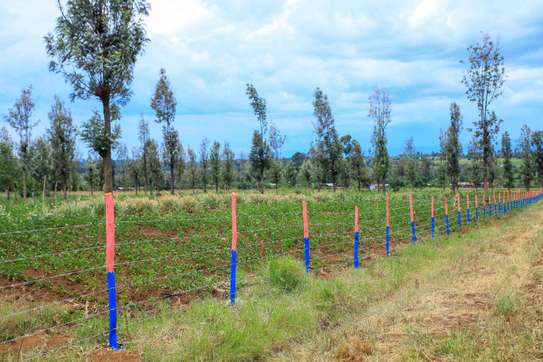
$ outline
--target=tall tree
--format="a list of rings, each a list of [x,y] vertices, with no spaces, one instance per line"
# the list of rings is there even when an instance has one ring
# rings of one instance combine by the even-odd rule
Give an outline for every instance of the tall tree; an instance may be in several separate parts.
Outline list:
[[[447,173],[453,192],[456,193],[458,187],[461,170],[460,167],[460,161],[462,154],[462,150],[460,140],[460,134],[462,127],[462,119],[459,105],[456,103],[452,103],[450,107],[450,124],[446,134],[446,149],[447,169]]]
[[[468,147],[467,157],[469,161],[468,172],[468,176],[471,182],[476,188],[481,186],[483,182],[482,160],[480,148],[480,144],[473,136]]]
[[[6,122],[15,130],[19,137],[19,155],[21,163],[22,177],[22,186],[23,198],[26,199],[27,195],[27,185],[30,172],[31,158],[30,148],[31,144],[32,130],[38,123],[38,121],[32,121],[32,115],[35,105],[32,99],[32,88],[29,87],[22,90],[20,97],[14,104],[14,106],[8,110],[8,114],[4,117]]]
[[[95,161],[91,158],[89,158],[86,162],[86,170],[85,179],[89,187],[91,195],[92,196],[94,192],[96,185],[98,185],[99,181],[99,172],[98,167]]]
[[[222,172],[224,185],[226,189],[230,189],[232,185],[234,179],[235,165],[235,155],[230,146],[228,142],[225,142],[223,149],[223,168]]]
[[[163,125],[163,136],[164,140],[163,153],[164,159],[170,172],[170,192],[174,195],[175,189],[176,173],[181,152],[181,147],[177,130],[172,126],[175,118],[177,102],[171,89],[170,83],[167,77],[164,69],[161,69],[159,80],[156,86],[154,95],[151,101],[151,107],[155,112],[156,122]]]
[[[286,136],[281,134],[281,133],[277,127],[272,123],[269,128],[269,140],[270,146],[273,152],[273,157],[277,160],[279,160],[281,156],[281,149],[283,146],[286,140]]]
[[[315,146],[319,149],[318,155],[320,156],[318,160],[324,173],[324,180],[328,175],[335,191],[340,170],[342,158],[342,146],[335,127],[335,121],[327,97],[320,88],[316,88],[313,101],[314,113],[316,120],[314,124],[314,129],[316,136]]]
[[[343,179],[343,184],[346,188],[350,186],[350,181],[352,170],[353,143],[353,139],[351,135],[348,134],[341,137],[340,141],[342,145],[343,155],[343,160],[341,169],[340,173]]]
[[[266,103],[265,99],[260,97],[255,87],[251,84],[246,84],[246,93],[249,99],[252,108],[259,124],[259,132],[263,140],[267,134],[268,130],[268,126],[266,108]]]
[[[369,99],[369,117],[373,119],[375,123],[372,137],[373,149],[373,155],[372,164],[374,176],[376,180],[378,188],[378,190],[381,186],[384,192],[388,173],[390,167],[390,163],[387,145],[386,128],[391,123],[391,105],[389,93],[386,89],[375,88]]]
[[[264,192],[263,183],[265,171],[271,167],[272,153],[266,138],[268,131],[268,126],[266,110],[266,104],[265,100],[259,96],[255,87],[251,84],[247,84],[246,93],[249,99],[252,108],[259,124],[259,130],[256,130],[253,136],[250,156],[251,168],[251,172],[256,179],[258,188],[262,193]]]
[[[136,195],[138,194],[141,181],[141,153],[138,148],[134,147],[132,150],[132,159],[128,161],[127,167],[127,171],[131,179],[135,189]]]
[[[259,131],[255,130],[253,134],[252,146],[249,157],[251,168],[251,172],[254,178],[256,179],[258,188],[262,194],[264,191],[263,183],[264,179],[264,174],[265,170],[269,169],[271,165],[272,160],[271,155],[271,151],[268,145],[261,135]]]
[[[200,146],[200,151],[201,173],[201,178],[204,190],[204,193],[207,192],[208,177],[209,167],[209,140],[206,138],[204,138],[201,143]]]
[[[415,148],[414,141],[412,137],[411,137],[406,141],[404,153],[406,160],[406,172],[407,180],[412,188],[417,186],[419,181],[419,174],[417,156]]]
[[[149,126],[147,121],[144,118],[142,114],[139,122],[138,137],[140,142],[142,163],[142,169],[146,191],[150,193],[149,185],[148,162],[148,151],[146,147],[147,142],[150,138]]]
[[[5,191],[7,199],[10,199],[11,192],[15,190],[16,186],[16,181],[19,171],[17,160],[13,150],[13,144],[6,129],[2,127],[0,134],[0,188]]]
[[[521,175],[523,183],[526,189],[530,188],[534,178],[534,170],[533,157],[531,143],[532,132],[528,126],[524,125],[521,130],[520,151],[522,160]]]
[[[491,115],[489,107],[502,93],[503,85],[505,81],[505,74],[504,59],[500,45],[492,40],[488,34],[485,34],[482,40],[473,45],[468,48],[469,55],[467,61],[462,61],[462,63],[467,64],[468,68],[465,73],[462,82],[466,87],[466,95],[468,100],[476,104],[479,112],[478,118],[474,123],[473,133],[480,145],[482,152],[483,176],[483,180],[486,187],[493,182],[494,158],[493,146],[495,138],[499,131],[500,122],[496,117]]]
[[[114,170],[118,170],[114,173],[118,175],[118,184],[122,185],[126,189],[128,182],[128,160],[129,158],[128,153],[128,149],[125,144],[119,143],[116,149],[116,163],[114,163]]]
[[[351,158],[351,167],[353,172],[354,180],[356,181],[358,190],[361,190],[362,185],[366,184],[367,180],[367,172],[365,167],[365,163],[362,150],[360,143],[356,140],[352,140],[352,150],[350,160]]]
[[[151,139],[147,141],[148,161],[149,172],[150,184],[151,188],[157,192],[161,189],[163,182],[163,174],[161,165],[160,161],[159,152],[158,146],[155,140]]]
[[[543,131],[537,131],[532,133],[532,143],[534,155],[534,164],[538,178],[539,183],[543,188]]]
[[[46,196],[48,189],[48,181],[52,180],[54,171],[52,155],[53,151],[51,145],[45,137],[38,137],[31,147],[31,153],[32,165],[31,163],[32,176],[37,180],[42,183],[42,189],[43,197]]]
[[[47,54],[51,57],[50,70],[62,74],[73,87],[72,98],[88,99],[93,97],[101,101],[103,122],[100,123],[100,145],[98,153],[103,159],[104,192],[113,192],[113,176],[112,149],[113,143],[111,121],[119,118],[118,107],[126,104],[130,97],[130,87],[133,77],[134,66],[138,57],[142,52],[147,41],[143,20],[150,10],[146,0],[68,0],[65,7],[58,1],[61,14],[57,19],[54,33],[49,33],[45,38]]]
[[[209,159],[211,170],[212,180],[216,191],[218,192],[220,184],[221,176],[221,167],[220,146],[220,142],[214,141],[212,145],[210,150]]]
[[[506,130],[502,136],[501,147],[501,155],[503,159],[503,176],[504,182],[503,184],[505,188],[510,189],[514,187],[514,176],[512,160],[513,154],[512,152],[511,141],[509,134]]]
[[[196,152],[191,148],[188,148],[187,155],[188,153],[188,169],[190,184],[193,191],[194,192],[197,184],[198,182],[198,164]]]

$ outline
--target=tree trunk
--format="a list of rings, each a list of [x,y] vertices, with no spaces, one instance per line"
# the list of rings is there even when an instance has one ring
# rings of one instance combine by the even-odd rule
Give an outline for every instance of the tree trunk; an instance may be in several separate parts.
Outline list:
[[[113,192],[113,173],[112,154],[111,145],[108,145],[102,157],[103,161],[103,174],[104,180],[103,189],[104,193],[108,193]],[[105,136],[109,139],[111,136],[111,124],[110,105],[110,101],[107,95],[102,99],[104,122],[104,132]]]
[[[68,198],[68,187],[65,186],[63,192],[63,197],[66,202]]]

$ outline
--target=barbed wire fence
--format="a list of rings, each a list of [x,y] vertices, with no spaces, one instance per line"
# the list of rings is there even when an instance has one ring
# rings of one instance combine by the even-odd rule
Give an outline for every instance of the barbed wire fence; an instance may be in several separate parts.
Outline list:
[[[267,211],[258,213],[251,209],[238,208],[236,194],[232,194],[229,212],[208,216],[185,215],[173,218],[120,217],[116,219],[113,195],[105,194],[105,221],[0,231],[0,241],[7,246],[0,249],[0,295],[15,306],[0,316],[1,346],[13,346],[24,360],[38,359],[44,353],[54,353],[76,343],[80,345],[107,345],[113,349],[135,345],[128,321],[138,315],[138,323],[157,317],[155,312],[163,301],[184,306],[196,298],[212,296],[236,303],[236,290],[251,282],[249,277],[238,280],[237,269],[253,273],[266,259],[289,255],[303,262],[308,273],[324,273],[333,268],[364,268],[366,263],[379,257],[393,256],[401,249],[425,240],[467,230],[490,221],[503,219],[515,210],[539,201],[543,196],[543,190],[526,192],[503,190],[486,194],[471,192],[453,195],[442,193],[407,193],[376,195],[362,199],[338,201],[338,204],[303,201],[303,205],[290,205],[288,209],[265,206]],[[22,345],[25,339],[47,335],[61,334],[71,330],[71,343],[23,352]],[[39,323],[29,323],[25,318],[48,314],[50,309],[66,307],[70,310],[59,318],[50,318],[46,326]],[[127,235],[117,239],[116,228],[128,231]],[[51,252],[43,252],[44,244]]]

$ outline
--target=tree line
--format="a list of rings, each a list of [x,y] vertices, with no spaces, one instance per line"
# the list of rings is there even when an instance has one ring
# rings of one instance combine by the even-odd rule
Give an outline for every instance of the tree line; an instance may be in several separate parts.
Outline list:
[[[476,187],[513,186],[522,185],[528,188],[543,181],[542,132],[523,126],[518,148],[513,152],[509,133],[501,134],[501,147],[497,147],[501,121],[491,107],[501,95],[506,76],[503,55],[499,44],[486,35],[478,42],[468,48],[468,58],[462,61],[466,70],[462,81],[467,99],[477,107],[478,117],[468,129],[472,136],[468,149],[464,152],[460,140],[463,124],[460,105],[451,102],[449,127],[441,132],[439,154],[424,154],[417,152],[412,137],[407,141],[403,155],[395,157],[389,155],[386,131],[391,122],[391,99],[387,88],[375,88],[370,97],[368,114],[374,125],[369,151],[365,152],[362,144],[349,134],[341,135],[337,131],[330,101],[322,89],[316,88],[313,95],[314,139],[309,150],[285,158],[280,155],[286,138],[267,116],[266,102],[253,84],[247,84],[246,93],[257,122],[253,135],[249,155],[235,155],[227,142],[203,140],[198,150],[183,148],[180,135],[174,124],[177,102],[165,70],[161,68],[150,106],[154,113],[154,121],[162,126],[162,139],[160,143],[151,137],[147,120],[142,116],[139,125],[139,145],[129,152],[120,141],[121,108],[130,100],[134,66],[149,40],[146,35],[144,19],[150,12],[149,4],[144,0],[100,1],[74,0],[58,5],[60,13],[54,31],[45,36],[46,52],[51,59],[50,70],[63,76],[72,87],[71,99],[97,99],[102,106],[77,131],[70,111],[60,99],[56,98],[49,114],[50,126],[45,136],[32,139],[32,131],[37,123],[33,116],[34,106],[31,87],[24,89],[4,118],[18,137],[14,143],[5,129],[0,133],[0,186],[8,195],[17,190],[25,199],[31,191],[63,191],[66,198],[67,191],[81,189],[111,191],[115,188],[133,189],[154,192],[166,189],[173,193],[180,188],[252,188],[260,190],[281,185],[321,187],[392,188],[437,185],[455,190],[464,183]],[[88,145],[93,152],[84,163],[74,154],[77,136]],[[515,156],[521,160],[519,166]]]

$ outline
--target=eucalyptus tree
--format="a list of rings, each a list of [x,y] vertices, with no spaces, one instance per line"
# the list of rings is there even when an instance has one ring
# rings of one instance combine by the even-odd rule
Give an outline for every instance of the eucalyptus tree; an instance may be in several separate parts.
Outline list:
[[[509,134],[506,130],[502,136],[501,147],[501,155],[503,159],[503,181],[504,179],[503,185],[504,187],[510,189],[514,187],[514,176],[512,160],[513,154],[512,152],[511,141]]]
[[[120,119],[119,108],[127,103],[131,96],[130,87],[133,77],[133,72],[136,61],[148,41],[144,25],[144,18],[149,14],[149,3],[145,0],[68,0],[64,6],[58,2],[61,15],[57,18],[54,32],[46,35],[45,40],[47,53],[51,59],[49,70],[62,74],[73,87],[72,99],[78,98],[85,99],[95,98],[101,103],[102,111],[101,122],[95,124],[98,138],[92,142],[99,147],[93,147],[103,159],[103,192],[113,192],[113,175],[112,150],[114,143],[112,128],[112,121]]]
[[[154,94],[151,101],[151,107],[155,112],[156,122],[163,125],[163,157],[170,172],[170,191],[173,195],[175,191],[176,172],[178,167],[181,152],[181,145],[179,139],[179,135],[177,131],[173,126],[175,118],[177,102],[174,95],[164,69],[161,69],[159,80],[157,83]]]
[[[68,199],[68,188],[70,183],[70,179],[74,172],[73,167],[75,156],[76,131],[71,112],[59,98],[55,96],[55,101],[49,113],[49,120],[50,124],[48,132],[49,140],[51,144],[53,162],[53,166],[55,182],[61,187],[64,193],[64,200]]]
[[[406,142],[404,152],[406,162],[405,167],[405,173],[409,184],[412,188],[417,186],[419,181],[418,162],[413,138],[411,136]]]
[[[31,154],[31,176],[42,184],[42,194],[44,198],[48,190],[48,182],[52,180],[54,171],[52,154],[53,152],[50,142],[44,137],[38,137],[32,144],[30,152]]]
[[[211,171],[212,180],[216,191],[218,192],[220,186],[221,176],[221,163],[220,142],[214,141],[211,147],[209,155],[209,160]]]
[[[278,161],[281,157],[281,150],[286,141],[286,136],[282,134],[278,128],[272,123],[269,128],[269,140],[270,148],[272,149],[273,153],[273,157]]]
[[[191,148],[189,147],[187,152],[188,158],[188,167],[189,179],[192,190],[195,191],[197,183],[198,183],[198,164],[196,152]]]
[[[388,90],[376,87],[369,98],[369,116],[375,123],[372,137],[373,151],[372,167],[374,176],[377,183],[378,190],[381,186],[384,192],[390,165],[390,160],[388,152],[386,132],[386,127],[391,123],[391,103]]]
[[[534,165],[538,178],[540,186],[543,186],[543,131],[536,131],[532,133],[532,143],[534,155]]]
[[[459,105],[453,102],[450,106],[450,123],[446,135],[446,148],[445,146],[447,165],[447,174],[453,193],[457,192],[461,170],[460,165],[460,160],[462,156],[462,149],[460,141],[460,134],[462,127],[462,118]]]
[[[35,105],[32,99],[32,88],[29,87],[22,90],[19,99],[16,100],[12,108],[8,109],[8,114],[4,116],[5,121],[15,130],[19,138],[18,151],[21,164],[22,184],[22,191],[23,197],[26,201],[27,193],[27,186],[30,173],[31,159],[31,154],[30,150],[32,141],[32,130],[39,122],[32,119],[32,115]]]
[[[13,143],[10,138],[8,132],[2,127],[0,135],[0,187],[5,191],[7,199],[10,199],[11,192],[15,190],[17,182],[16,181],[18,176],[19,170],[17,159],[13,149]]]
[[[140,143],[141,153],[142,167],[145,189],[148,192],[150,192],[149,187],[148,158],[147,142],[150,138],[150,134],[149,127],[148,123],[142,115],[141,116],[138,128],[138,136]]]
[[[235,167],[235,155],[231,148],[229,143],[225,142],[223,149],[223,166],[222,170],[223,182],[226,189],[230,189],[232,185],[234,179]]]
[[[205,194],[207,191],[208,178],[209,168],[209,140],[206,138],[204,138],[201,143],[200,146],[200,152],[201,174],[201,179]]]
[[[361,146],[358,141],[353,139],[352,142],[352,150],[350,158],[350,165],[352,169],[352,174],[357,184],[358,191],[360,191],[363,185],[367,183],[367,172],[364,158]]]
[[[266,138],[268,134],[268,125],[266,109],[266,102],[264,98],[260,97],[255,87],[251,84],[247,84],[246,89],[246,93],[249,99],[250,103],[259,125],[259,130],[255,130],[253,134],[252,143],[250,154],[251,172],[255,178],[260,192],[264,193],[263,182],[265,173],[270,167],[272,163],[272,154],[269,143]],[[278,141],[281,141],[279,136]]]
[[[271,165],[272,161],[271,151],[267,142],[263,139],[261,134],[259,131],[255,130],[253,134],[252,146],[250,152],[249,157],[251,168],[251,173],[257,182],[257,186],[261,193],[265,192],[264,191],[263,183],[265,174],[265,170],[269,169]]]
[[[520,148],[521,160],[522,158],[521,174],[522,182],[526,189],[528,189],[531,187],[534,177],[534,164],[531,141],[532,132],[528,126],[524,125],[521,130]]]
[[[491,113],[489,108],[493,102],[501,96],[506,76],[503,53],[499,43],[493,41],[488,34],[484,34],[482,40],[472,45],[468,49],[469,55],[466,61],[460,61],[468,66],[463,77],[462,82],[466,88],[465,94],[470,102],[475,103],[479,112],[478,118],[474,123],[473,133],[480,146],[482,153],[483,180],[486,187],[493,182],[495,165],[493,145],[498,134],[501,121],[495,115]]]
[[[99,170],[96,161],[91,158],[88,158],[85,165],[86,171],[85,175],[85,179],[88,185],[90,190],[91,196],[94,194],[95,187],[98,185],[99,181]]]
[[[328,99],[321,89],[317,87],[314,93],[313,107],[316,120],[314,124],[314,131],[316,135],[315,146],[318,150],[317,155],[317,159],[323,172],[323,182],[328,175],[335,191],[338,177],[341,167],[343,149],[335,127],[335,122]]]

